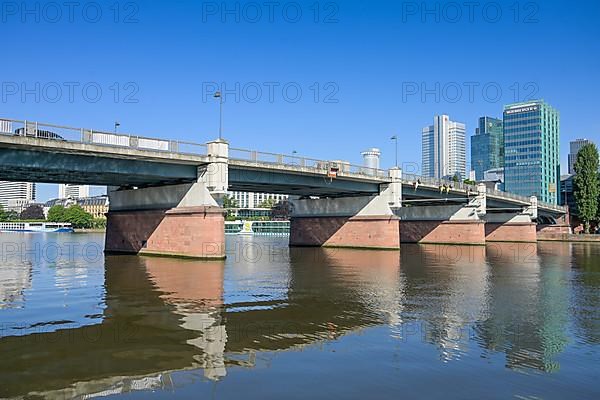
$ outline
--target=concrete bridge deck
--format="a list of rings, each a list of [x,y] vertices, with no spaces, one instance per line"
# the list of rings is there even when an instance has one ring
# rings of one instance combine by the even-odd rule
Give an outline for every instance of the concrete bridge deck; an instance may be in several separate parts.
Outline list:
[[[153,138],[17,120],[0,120],[0,158],[0,173],[4,180],[120,186],[141,187],[191,183],[197,181],[198,171],[211,163],[207,144]],[[297,156],[230,148],[227,161],[229,190],[279,193],[303,196],[322,196],[333,197],[379,194],[381,186],[391,182],[389,171],[369,168],[344,162],[321,160]],[[406,174],[402,178],[404,200],[419,199],[467,199],[477,191],[476,187],[453,182]],[[530,198],[503,192],[488,191],[488,204],[493,208],[517,209],[529,205]],[[566,214],[566,207],[539,202],[540,213],[555,217]],[[439,191],[444,184],[451,189]],[[56,134],[58,138],[49,138],[49,133]],[[331,169],[335,169],[335,177],[330,176]]]

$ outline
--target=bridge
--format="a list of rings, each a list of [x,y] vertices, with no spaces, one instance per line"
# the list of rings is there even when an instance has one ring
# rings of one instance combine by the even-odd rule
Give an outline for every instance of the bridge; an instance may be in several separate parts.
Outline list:
[[[228,191],[246,191],[291,194],[292,218],[290,244],[296,246],[329,246],[397,249],[401,242],[467,244],[484,244],[490,241],[536,241],[536,229],[564,230],[565,207],[540,202],[534,197],[526,197],[486,189],[484,185],[470,185],[406,174],[399,167],[386,170],[369,168],[343,161],[320,160],[294,155],[286,155],[234,148],[225,140],[216,140],[204,144],[18,120],[0,119],[0,173],[3,180],[102,185],[109,186],[110,208],[108,215],[107,251],[210,258],[224,258],[223,211],[219,202]]]

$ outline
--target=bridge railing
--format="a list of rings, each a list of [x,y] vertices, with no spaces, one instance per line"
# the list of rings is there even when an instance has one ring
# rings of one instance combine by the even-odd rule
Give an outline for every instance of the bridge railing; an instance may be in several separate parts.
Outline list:
[[[121,133],[101,131],[83,128],[76,128],[65,126],[28,121],[12,120],[0,119],[0,134],[7,135],[14,135],[51,140],[90,144],[111,147],[122,147],[171,153],[198,155],[207,155],[207,145],[183,141],[161,139]]]
[[[404,174],[402,179],[404,183],[413,184],[416,182],[420,184],[437,187],[445,187],[456,190],[468,190],[476,192],[477,188],[476,185],[471,185],[460,181],[456,182],[450,179],[441,179],[429,177],[425,177],[413,174]]]
[[[384,179],[390,176],[388,170],[370,168],[364,166],[354,165],[344,161],[331,161],[314,159],[300,156],[256,151],[236,148],[229,148],[229,158],[235,160],[245,161],[258,164],[267,164],[278,165],[302,169],[308,169],[320,172],[326,174],[330,172],[335,172],[338,176],[351,175],[362,175],[366,177],[376,177]]]
[[[403,174],[403,183],[413,184],[416,182],[430,186],[441,187],[445,186],[452,189],[465,190],[469,190],[473,192],[477,192],[477,187],[474,185],[465,184],[464,182],[457,182],[447,179],[440,179],[428,177],[424,177],[412,174]],[[486,191],[487,194],[493,196],[506,199],[513,199],[524,203],[529,204],[531,200],[530,197],[520,195],[508,192],[500,191],[488,188]],[[538,202],[538,206],[549,209],[561,212],[566,212],[566,207],[544,202]]]

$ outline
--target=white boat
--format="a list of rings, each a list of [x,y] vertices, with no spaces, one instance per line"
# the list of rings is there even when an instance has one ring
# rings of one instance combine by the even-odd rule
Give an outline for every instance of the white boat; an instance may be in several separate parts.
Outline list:
[[[69,233],[74,232],[71,224],[69,223],[38,222],[0,222],[0,232],[46,232]]]
[[[290,229],[290,221],[225,221],[225,233],[228,234],[257,235],[289,235]]]

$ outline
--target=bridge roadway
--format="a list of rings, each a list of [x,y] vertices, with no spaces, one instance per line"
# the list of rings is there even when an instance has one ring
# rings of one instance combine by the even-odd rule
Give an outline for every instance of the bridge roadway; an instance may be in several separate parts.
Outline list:
[[[150,187],[197,182],[199,169],[209,168],[211,160],[207,144],[201,144],[112,133],[33,122],[0,119],[0,174],[3,180],[83,184],[129,187]],[[382,186],[391,182],[388,171],[371,169],[347,163],[319,160],[302,157],[229,148],[228,161],[228,190],[279,193],[302,196],[336,197],[373,195],[380,193]],[[412,205],[434,204],[438,202],[466,202],[476,191],[476,187],[405,174],[402,179],[402,197],[409,205],[410,201],[428,199],[433,203],[416,203]],[[502,192],[488,191],[488,208],[502,210],[515,210],[530,205],[529,198]],[[566,208],[540,202],[538,206],[540,214],[555,218],[566,214]],[[329,176],[332,167],[338,168],[334,177]],[[445,184],[451,189],[441,191],[440,187]]]

